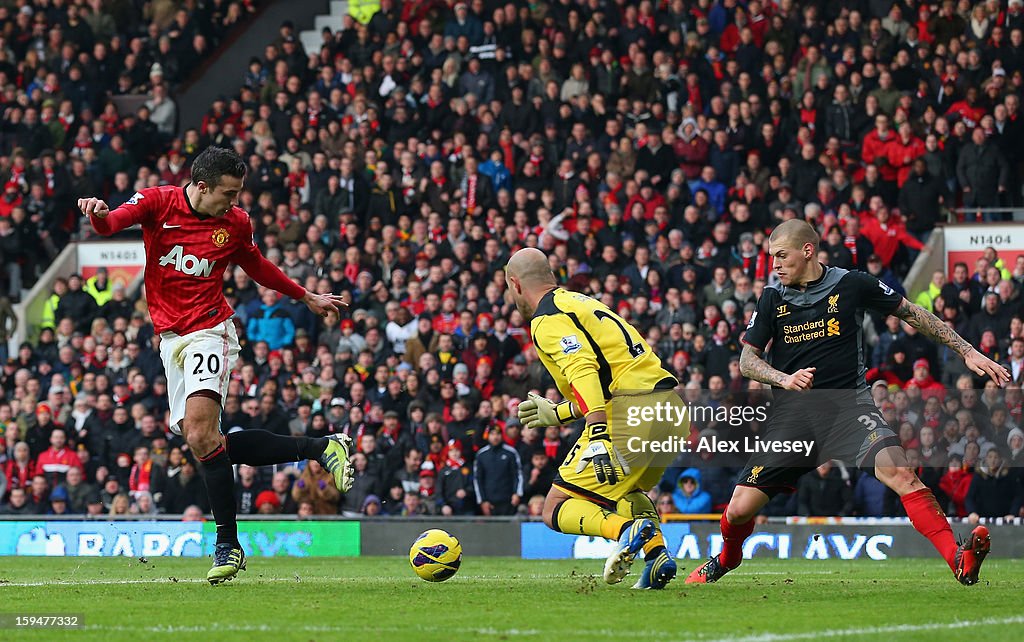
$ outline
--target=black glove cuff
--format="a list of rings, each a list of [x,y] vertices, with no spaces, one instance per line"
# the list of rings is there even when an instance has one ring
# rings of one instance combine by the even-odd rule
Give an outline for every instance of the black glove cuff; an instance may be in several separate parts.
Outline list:
[[[587,430],[589,441],[602,440],[609,442],[611,441],[610,435],[608,428],[607,423],[603,422],[598,422],[596,423],[588,424]]]
[[[555,414],[558,421],[562,424],[567,424],[577,418],[574,413],[571,401],[564,401],[554,406]]]

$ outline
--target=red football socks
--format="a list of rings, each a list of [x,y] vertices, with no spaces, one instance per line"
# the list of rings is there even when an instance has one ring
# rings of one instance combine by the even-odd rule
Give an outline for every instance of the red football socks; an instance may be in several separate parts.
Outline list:
[[[931,490],[926,488],[904,495],[901,500],[907,514],[916,530],[928,539],[953,570],[957,546],[953,532],[943,511],[936,500]]]
[[[752,533],[755,524],[753,519],[743,524],[732,524],[728,520],[724,512],[720,521],[721,532],[723,537],[723,547],[719,559],[721,564],[729,569],[735,568],[741,564],[743,556],[742,547],[744,540]]]

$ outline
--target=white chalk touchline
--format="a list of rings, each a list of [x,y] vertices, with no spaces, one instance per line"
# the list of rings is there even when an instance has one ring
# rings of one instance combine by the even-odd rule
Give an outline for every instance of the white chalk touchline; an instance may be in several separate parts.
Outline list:
[[[0,581],[0,589],[7,587],[83,586],[102,585],[117,585],[148,584],[161,585],[179,583],[207,583],[207,580],[200,578],[173,578],[165,576],[149,579],[95,580],[61,580],[22,582]],[[256,577],[240,575],[240,583],[248,584],[266,582],[300,583],[305,581],[314,582],[353,582],[368,581],[379,584],[382,580],[378,577],[326,577],[322,576],[294,577]],[[562,573],[546,575],[542,574],[516,575],[476,575],[468,574],[461,576],[461,580],[497,579],[502,580],[545,580],[552,579],[572,580],[572,576]],[[392,578],[397,582],[410,578]]]
[[[102,585],[162,584],[183,583],[207,583],[207,580],[200,578],[172,578],[167,576],[159,576],[151,579],[95,580],[76,580],[72,579],[28,582],[0,582],[0,588],[9,587],[79,586]],[[571,580],[588,577],[586,571],[577,571],[575,576],[566,573],[534,574],[515,573],[508,575],[480,574],[464,573],[459,576],[460,580]],[[310,581],[351,582],[370,581],[377,583],[381,582],[381,577],[333,577],[313,576],[296,578],[292,577],[256,577],[240,575],[241,582],[295,582]],[[795,569],[790,571],[772,571],[746,570],[729,572],[731,576],[802,576],[825,575],[844,576],[844,572],[833,570],[801,570]]]
[[[294,631],[327,633],[336,632],[351,632],[359,630],[377,631],[407,632],[412,629],[429,630],[422,626],[412,627],[393,627],[374,625],[301,625],[303,626],[258,624],[246,625],[217,623],[202,625],[143,625],[139,626],[119,625],[89,625],[83,628],[97,631],[140,632],[172,634],[187,633],[250,632],[267,632]],[[463,633],[485,635],[525,636],[542,636],[547,632],[535,629],[502,629],[482,627],[445,627],[446,632],[454,634]],[[609,631],[583,632],[586,633],[613,633]]]
[[[943,623],[901,624],[841,629],[833,629],[796,633],[764,633],[755,635],[718,638],[699,638],[687,642],[785,642],[809,639],[908,633],[941,630],[951,630],[975,627],[998,626],[1024,623],[1024,615],[1004,618],[991,618]],[[357,625],[308,625],[304,626],[259,624],[248,625],[228,624],[207,624],[203,625],[144,625],[135,627],[126,625],[91,625],[84,628],[100,631],[144,632],[169,634],[190,633],[302,631],[315,632],[350,632],[361,628]],[[458,627],[445,629],[452,634],[467,633],[485,635],[503,635],[511,637],[550,635],[550,630],[543,631],[534,629],[498,629],[491,627]],[[423,627],[382,627],[375,625],[370,628],[376,631],[408,631],[412,628],[422,629]],[[609,635],[615,632],[606,630],[592,631],[573,629],[576,634],[597,635]]]
[[[151,584],[156,585],[164,585],[178,583],[208,583],[208,580],[200,578],[180,578],[160,577],[151,579],[96,580],[57,580],[42,582],[0,582],[0,589],[8,587],[29,587],[115,585]],[[301,579],[276,577],[268,578],[256,578],[254,582],[289,582],[294,583],[303,581]],[[332,580],[336,578],[320,578],[314,577],[308,579],[311,581],[319,579]]]
[[[798,633],[764,633],[755,635],[719,638],[700,638],[692,642],[784,642],[807,639],[834,638],[883,634],[892,634],[939,630],[952,630],[973,627],[1010,625],[1024,623],[1024,615],[1002,618],[990,618],[943,623],[909,624],[902,624],[840,629],[829,629]]]

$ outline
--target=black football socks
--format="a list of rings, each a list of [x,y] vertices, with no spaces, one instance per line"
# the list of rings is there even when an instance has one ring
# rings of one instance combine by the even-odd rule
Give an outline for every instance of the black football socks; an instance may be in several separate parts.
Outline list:
[[[238,545],[235,499],[234,492],[234,474],[231,460],[223,445],[219,445],[213,452],[204,457],[199,457],[202,464],[203,477],[206,485],[211,508],[215,519],[217,535],[216,543]]]
[[[263,466],[287,463],[310,459],[315,460],[321,458],[330,441],[326,438],[298,437],[284,436],[264,430],[255,429],[237,430],[226,435],[227,450],[233,463],[254,466]]]

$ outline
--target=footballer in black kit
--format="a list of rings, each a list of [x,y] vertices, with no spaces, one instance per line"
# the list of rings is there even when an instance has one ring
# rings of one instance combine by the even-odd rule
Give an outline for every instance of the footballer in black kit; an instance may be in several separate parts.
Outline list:
[[[977,584],[981,565],[990,550],[990,535],[985,525],[979,525],[958,545],[950,525],[930,489],[924,485],[908,461],[899,439],[881,417],[866,387],[861,325],[865,309],[900,318],[924,335],[960,354],[969,370],[1003,385],[1011,379],[1008,371],[978,351],[932,313],[912,303],[869,274],[824,266],[816,259],[820,239],[815,229],[806,222],[795,218],[777,226],[769,238],[769,254],[780,285],[765,288],[745,334],[739,369],[745,377],[772,386],[774,399],[764,440],[771,441],[815,440],[810,456],[784,448],[753,454],[720,521],[723,549],[687,576],[686,583],[714,583],[743,562],[743,541],[753,533],[756,515],[776,493],[792,490],[795,480],[825,460],[839,459],[869,471],[897,494],[914,528],[931,542],[959,582],[966,585]]]
[[[815,440],[814,458],[809,458],[793,453],[759,453],[752,456],[737,483],[760,488],[770,496],[794,487],[798,478],[823,460],[836,459],[868,468],[873,467],[874,455],[884,447],[901,445],[899,439],[881,417],[866,385],[862,326],[864,310],[875,310],[887,316],[895,311],[904,297],[870,274],[825,266],[819,278],[800,289],[778,284],[765,288],[742,341],[761,351],[768,349],[765,358],[775,368],[783,372],[793,372],[814,363],[814,390],[797,392],[776,388],[765,440],[805,440],[812,432]]]

